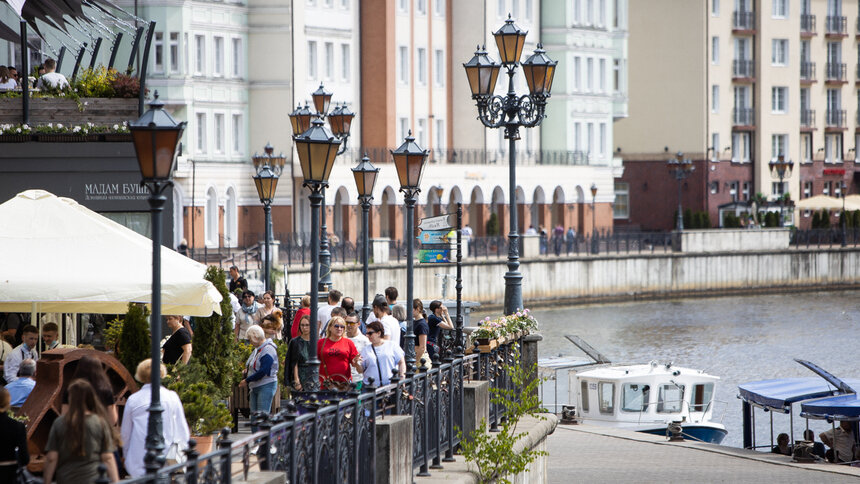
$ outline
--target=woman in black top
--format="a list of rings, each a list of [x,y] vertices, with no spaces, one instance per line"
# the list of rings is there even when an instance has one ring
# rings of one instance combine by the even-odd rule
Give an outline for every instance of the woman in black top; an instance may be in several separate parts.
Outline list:
[[[431,356],[435,355],[438,349],[438,345],[440,329],[445,329],[450,330],[454,328],[449,315],[447,307],[439,300],[435,300],[430,303],[429,308],[431,313],[427,319],[429,328],[428,341],[428,346]]]
[[[104,407],[110,420],[110,425],[116,425],[118,418],[117,408],[115,404],[114,393],[105,371],[100,361],[93,357],[89,356],[85,356],[78,361],[73,378],[69,381],[71,382],[77,379],[82,379],[88,382],[93,387],[100,402]],[[64,406],[68,404],[68,386],[63,393],[63,400],[62,402]]]
[[[310,366],[307,363],[309,357],[310,337],[310,319],[309,315],[303,315],[299,321],[298,335],[290,341],[286,357],[284,377],[286,381],[285,385],[296,391],[303,391],[313,379]]]
[[[29,456],[26,439],[26,429],[24,424],[13,419],[8,413],[11,401],[10,393],[4,387],[0,387],[0,435],[4,436],[0,440],[0,482],[7,483],[15,482],[16,473],[19,466],[26,466],[29,462]]]

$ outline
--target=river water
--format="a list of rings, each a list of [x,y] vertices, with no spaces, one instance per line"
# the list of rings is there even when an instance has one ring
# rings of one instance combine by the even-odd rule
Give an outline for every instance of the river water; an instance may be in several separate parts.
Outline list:
[[[860,362],[857,349],[860,338],[860,312],[857,305],[860,291],[835,291],[730,297],[700,298],[562,307],[534,311],[544,339],[539,346],[540,357],[557,356],[585,356],[564,335],[578,335],[615,363],[644,363],[654,359],[706,371],[721,378],[716,390],[714,420],[724,422],[729,433],[722,444],[742,447],[742,425],[741,402],[737,398],[737,384],[756,380],[785,377],[814,376],[812,372],[795,362],[794,358],[810,360],[837,376],[848,378],[860,378]],[[757,441],[759,445],[770,442],[769,414],[756,410]],[[775,434],[789,431],[789,415],[776,414],[773,418]],[[799,404],[795,406],[795,438],[800,438],[807,421],[798,416]],[[566,403],[566,377],[559,380],[559,402]],[[831,426],[820,421],[810,421],[810,427],[818,433]],[[552,387],[549,383],[544,394],[546,403],[552,401]]]

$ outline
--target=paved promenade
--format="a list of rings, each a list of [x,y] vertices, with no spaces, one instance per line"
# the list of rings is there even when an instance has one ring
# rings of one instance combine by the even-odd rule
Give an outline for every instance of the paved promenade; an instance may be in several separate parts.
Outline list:
[[[755,482],[806,483],[860,483],[860,469],[830,464],[800,464],[791,462],[790,457],[693,442],[671,443],[662,437],[595,426],[559,424],[555,431],[547,440],[549,455],[547,471],[550,483],[566,484],[574,482],[602,483],[650,483],[730,482],[735,483]]]

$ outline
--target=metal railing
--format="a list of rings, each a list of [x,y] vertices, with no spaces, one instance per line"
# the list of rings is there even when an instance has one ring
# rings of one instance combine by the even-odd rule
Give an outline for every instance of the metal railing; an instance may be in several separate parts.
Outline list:
[[[826,112],[826,127],[835,127],[840,128],[846,126],[846,110],[834,110],[828,109]]]
[[[523,356],[514,346],[521,347],[523,340],[519,338],[485,353],[475,353],[454,358],[450,351],[432,369],[401,379],[394,375],[389,385],[363,391],[338,392],[322,391],[312,394],[300,394],[285,405],[286,409],[274,415],[254,414],[251,422],[262,429],[238,441],[230,440],[229,428],[222,431],[215,450],[202,456],[196,452],[194,440],[186,452],[187,462],[161,468],[156,474],[122,481],[127,484],[152,484],[169,482],[180,484],[227,484],[238,478],[246,479],[251,470],[283,472],[288,483],[334,482],[370,484],[376,482],[376,422],[393,415],[409,415],[413,417],[413,448],[411,467],[425,473],[453,460],[453,453],[459,442],[457,430],[464,427],[463,382],[475,380],[489,381],[491,389],[513,389],[513,384],[507,369]],[[491,402],[488,425],[495,430],[503,416],[503,406]],[[102,465],[100,479],[105,479],[105,471]]]
[[[826,16],[826,34],[845,35],[847,32],[847,18],[844,16]]]
[[[751,11],[734,11],[732,19],[733,23],[732,24],[734,30],[753,30],[755,22],[755,13]]]
[[[838,82],[845,81],[847,76],[847,68],[845,63],[829,63],[829,62],[825,64],[826,73],[825,74],[825,81],[836,81]]]
[[[790,244],[797,248],[827,247],[841,245],[844,238],[846,246],[856,247],[860,246],[860,228],[852,227],[845,229],[844,236],[841,227],[837,226],[836,227],[825,229],[794,230],[791,235]]]
[[[801,112],[801,127],[814,127],[815,123],[815,110],[807,109],[803,109]]]
[[[800,19],[801,31],[802,33],[813,34],[816,32],[816,16],[811,14],[801,14]]]
[[[733,60],[733,77],[738,78],[755,78],[755,66],[754,61],[750,60]]]
[[[515,156],[517,165],[526,166],[557,165],[571,166],[592,165],[608,165],[608,158],[602,160],[598,154],[580,150],[548,150],[523,148],[517,150]],[[429,150],[428,163],[475,165],[495,165],[506,166],[509,162],[509,152],[505,149],[443,149],[435,148]],[[382,164],[391,162],[390,148],[382,147],[361,147],[348,150],[335,160],[335,164],[354,165],[366,153],[373,163]]]
[[[810,82],[815,80],[816,76],[816,66],[815,62],[805,61],[800,63],[800,77],[802,81],[806,81]]]
[[[733,108],[733,125],[738,126],[755,126],[755,121],[754,110],[751,108]]]

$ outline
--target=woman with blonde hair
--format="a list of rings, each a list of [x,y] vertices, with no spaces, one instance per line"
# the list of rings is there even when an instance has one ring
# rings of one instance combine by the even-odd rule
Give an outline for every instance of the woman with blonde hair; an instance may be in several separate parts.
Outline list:
[[[108,415],[91,384],[84,379],[76,379],[68,386],[69,407],[68,412],[56,419],[52,424],[46,446],[46,455],[44,473],[44,482],[51,483],[56,475],[58,484],[70,483],[94,482],[98,477],[98,465],[104,462],[110,482],[116,482],[119,477],[116,463],[113,452],[121,440],[114,427],[110,424]]]
[[[13,79],[9,70],[6,66],[0,66],[0,90],[8,90],[18,88],[17,83],[14,78]]]
[[[360,372],[362,369],[360,356],[354,344],[350,339],[345,337],[346,325],[344,318],[335,315],[329,322],[326,332],[326,337],[319,341],[317,351],[321,363],[320,370],[320,384],[323,389],[345,390],[347,385],[352,380],[350,364]]]

